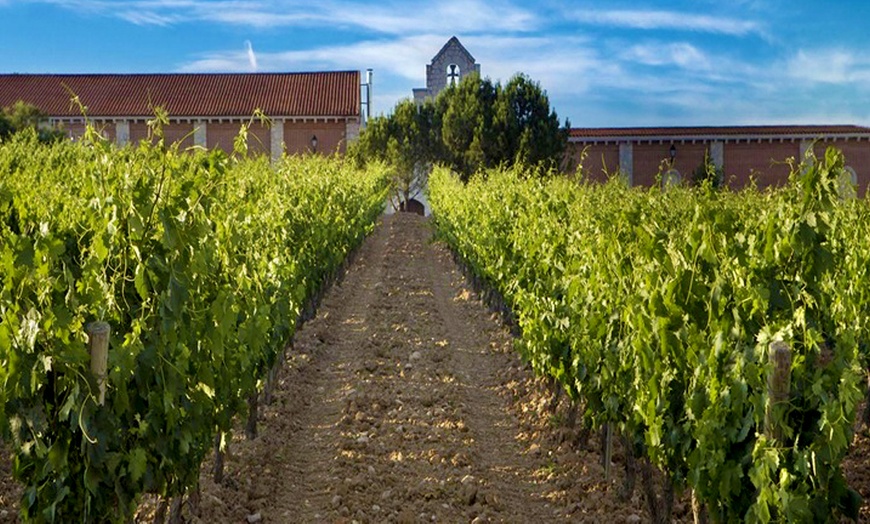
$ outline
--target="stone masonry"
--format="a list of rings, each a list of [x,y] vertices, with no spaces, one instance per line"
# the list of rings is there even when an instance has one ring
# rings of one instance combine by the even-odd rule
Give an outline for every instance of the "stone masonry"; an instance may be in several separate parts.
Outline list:
[[[417,88],[413,90],[415,102],[422,103],[425,98],[436,96],[451,83],[457,83],[473,72],[480,73],[480,65],[476,63],[475,59],[459,41],[454,35],[435,56],[430,64],[426,66],[427,80],[426,88]]]

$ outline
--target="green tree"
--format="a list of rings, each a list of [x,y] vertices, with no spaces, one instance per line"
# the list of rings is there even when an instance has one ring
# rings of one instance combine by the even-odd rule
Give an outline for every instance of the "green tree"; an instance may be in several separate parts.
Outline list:
[[[495,163],[537,165],[547,168],[559,168],[566,149],[569,124],[567,120],[564,127],[560,126],[558,117],[555,111],[550,109],[548,97],[538,84],[522,74],[517,74],[498,92],[493,127],[498,146],[495,151]]]
[[[46,115],[35,106],[19,100],[11,106],[4,108],[0,114],[0,139],[28,128],[34,129],[38,134],[40,141],[51,141],[61,138],[65,136],[62,131],[42,125],[47,120]]]
[[[556,112],[550,108],[548,96],[539,84],[523,74],[515,75],[504,87],[499,83],[494,84],[488,79],[481,79],[476,73],[466,77],[456,86],[443,91],[436,102],[436,108],[443,110],[442,138],[445,155],[439,161],[448,165],[465,180],[480,169],[518,164],[553,169],[562,165],[567,144],[569,122],[561,127]]]
[[[426,184],[434,161],[442,156],[440,140],[437,135],[440,128],[440,117],[433,101],[429,101],[419,106],[409,100],[405,100],[396,105],[391,115],[377,117],[370,121],[365,131],[351,147],[348,153],[349,157],[360,165],[372,160],[384,162],[390,166],[392,184],[398,202],[407,202],[418,194]]]
[[[465,181],[473,173],[483,168],[492,166],[498,142],[493,133],[493,114],[496,101],[498,97],[499,85],[493,85],[489,79],[482,79],[475,73],[464,78],[458,85],[450,87],[439,95],[440,105],[444,111],[441,132],[445,155],[441,160],[452,167]]]
[[[19,100],[12,106],[5,108],[4,112],[9,122],[15,130],[21,130],[27,127],[38,128],[40,122],[44,121],[46,117],[37,107]]]
[[[561,166],[567,144],[568,122],[562,127],[555,111],[550,108],[548,97],[538,83],[521,74],[512,78],[504,87],[475,73],[467,76],[459,84],[443,90],[435,100],[428,100],[419,105],[409,100],[400,101],[390,115],[373,119],[348,154],[360,164],[370,160],[385,161],[391,165],[400,199],[407,201],[424,185],[434,163],[451,167],[465,181],[480,170],[501,165],[510,166],[517,164],[553,169]]]
[[[9,121],[4,112],[0,112],[0,141],[14,132],[14,129],[12,125]]]

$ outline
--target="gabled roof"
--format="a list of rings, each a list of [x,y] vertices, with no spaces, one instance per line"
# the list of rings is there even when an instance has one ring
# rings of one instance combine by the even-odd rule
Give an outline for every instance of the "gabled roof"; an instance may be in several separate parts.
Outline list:
[[[682,139],[706,139],[746,137],[769,138],[808,138],[853,136],[870,137],[870,128],[851,125],[777,125],[773,126],[712,126],[690,127],[648,127],[626,128],[574,128],[570,130],[570,137],[576,141],[603,139],[624,139],[653,140],[673,138]]]
[[[449,48],[454,47],[458,47],[461,52],[465,54],[472,63],[476,63],[476,61],[472,55],[468,51],[460,42],[456,36],[452,36],[448,41],[435,56],[432,60],[432,63],[436,62]]]
[[[220,74],[146,74],[0,75],[0,107],[7,107],[20,100],[36,106],[50,117],[81,117],[80,111],[70,103],[71,92],[78,96],[89,117],[145,117],[153,115],[152,107],[161,106],[173,117],[249,117],[259,108],[269,117],[288,116],[337,117],[360,116],[360,77],[358,71],[340,72]]]

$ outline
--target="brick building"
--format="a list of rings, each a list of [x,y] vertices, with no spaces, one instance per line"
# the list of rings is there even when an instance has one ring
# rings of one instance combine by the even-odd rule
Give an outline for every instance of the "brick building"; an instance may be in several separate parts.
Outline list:
[[[161,107],[169,113],[170,123],[164,132],[168,141],[181,141],[183,147],[200,146],[230,151],[241,124],[249,121],[257,109],[261,110],[272,122],[271,128],[255,123],[249,131],[249,149],[279,157],[284,150],[291,154],[312,151],[322,153],[343,152],[347,144],[358,136],[361,122],[360,75],[358,71],[312,73],[192,74],[152,74],[0,75],[0,107],[7,107],[20,100],[38,107],[48,118],[50,123],[62,125],[72,138],[83,134],[85,118],[70,101],[73,92],[86,108],[88,117],[105,136],[119,144],[135,143],[147,137],[147,121],[154,117],[153,107]]]
[[[791,157],[799,161],[810,147],[818,158],[823,157],[826,147],[832,144],[844,152],[848,170],[861,195],[866,193],[870,179],[870,128],[845,125],[799,126],[676,127],[646,128],[571,128],[567,155],[575,166],[584,153],[582,172],[592,180],[604,180],[609,174],[618,173],[631,184],[648,186],[656,183],[661,170],[664,179],[672,182],[688,178],[704,162],[706,153],[715,166],[722,169],[725,183],[736,189],[749,184],[751,179],[761,188],[785,183],[791,170],[785,160]]]

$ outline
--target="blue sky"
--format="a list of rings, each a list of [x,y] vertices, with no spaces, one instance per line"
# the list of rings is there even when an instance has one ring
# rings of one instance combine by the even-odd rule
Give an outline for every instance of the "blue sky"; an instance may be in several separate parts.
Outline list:
[[[425,66],[451,36],[456,35],[481,65],[483,75],[503,82],[522,71],[541,83],[560,117],[576,127],[844,123],[870,126],[870,2],[859,0],[831,2],[801,0],[589,1],[453,0],[434,2],[327,0],[0,0],[0,73],[109,73],[294,71],[374,69],[374,113],[388,112],[400,98],[410,97],[412,88],[425,86]]]

